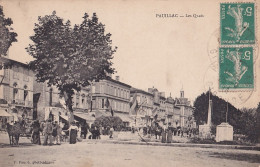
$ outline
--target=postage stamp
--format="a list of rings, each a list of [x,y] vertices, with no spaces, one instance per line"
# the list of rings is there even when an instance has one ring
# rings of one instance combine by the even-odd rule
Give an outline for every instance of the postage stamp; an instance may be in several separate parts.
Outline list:
[[[246,45],[255,44],[255,4],[253,3],[221,3],[220,6],[220,21],[221,45],[234,45],[241,44]]]
[[[254,69],[253,56],[254,52],[253,51],[253,47],[220,47],[219,50],[219,89],[244,89],[248,90],[249,89],[254,89]]]

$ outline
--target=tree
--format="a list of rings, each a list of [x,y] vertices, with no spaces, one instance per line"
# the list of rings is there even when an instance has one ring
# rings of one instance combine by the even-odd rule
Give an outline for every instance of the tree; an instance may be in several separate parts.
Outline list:
[[[259,126],[259,122],[257,125],[257,115],[259,111],[259,104],[258,107],[258,111],[254,108],[248,108],[250,109],[244,108],[242,110],[242,114],[240,118],[240,124],[241,124],[243,128],[242,129],[242,134],[246,135],[248,139],[252,142],[257,142],[259,135],[259,131],[260,127]]]
[[[94,13],[91,19],[87,13],[84,14],[83,21],[80,25],[71,26],[69,20],[65,22],[62,18],[58,17],[55,11],[50,15],[42,17],[40,15],[38,19],[39,23],[35,24],[34,35],[30,37],[33,42],[27,49],[28,53],[36,60],[30,62],[30,66],[36,73],[37,81],[42,82],[46,81],[49,86],[56,86],[64,96],[67,107],[71,114],[73,113],[72,106],[72,97],[75,91],[80,91],[82,87],[88,86],[91,82],[106,78],[108,73],[114,73],[114,68],[111,67],[113,56],[117,48],[112,48],[111,33],[105,34],[105,25],[99,22],[96,14]]]
[[[6,55],[8,50],[12,43],[17,41],[16,36],[17,38],[17,33],[13,32],[13,30],[11,27],[11,26],[13,23],[12,19],[10,18],[5,18],[5,16],[3,12],[3,8],[0,4],[0,56],[2,55]],[[1,62],[0,65],[0,70],[5,69],[11,68],[12,66],[12,62],[10,61],[8,62]],[[0,81],[0,85],[2,84],[5,77],[5,73],[3,73],[3,75]]]
[[[243,127],[242,127],[240,123],[241,111],[236,108],[231,104],[220,98],[210,93],[210,95],[212,102],[212,122],[215,126],[218,125],[223,122],[226,122],[226,114],[227,112],[228,113],[227,117],[227,122],[233,126],[236,133],[239,133]],[[207,122],[208,113],[209,99],[209,91],[205,93],[204,93],[197,97],[194,103],[195,110],[194,111],[194,117],[196,121],[197,125],[200,125]],[[228,108],[228,112],[227,111],[227,107]]]
[[[256,114],[257,120],[256,118],[257,124],[256,128],[257,130],[257,134],[258,140],[257,138],[259,144],[260,142],[260,130],[259,132],[260,126],[260,103],[259,101],[258,106],[256,110]]]
[[[123,126],[123,122],[121,118],[116,116],[102,116],[98,118],[97,118],[94,123],[94,126],[100,127],[100,126],[108,128],[106,127],[110,127],[110,128],[112,127],[116,129],[116,130],[120,130]]]
[[[5,18],[5,16],[3,12],[3,8],[4,7],[0,6],[0,55],[6,55],[7,52],[12,43],[17,41],[16,36],[17,38],[17,33],[13,32],[13,30],[11,26],[13,23],[12,19],[10,18]]]

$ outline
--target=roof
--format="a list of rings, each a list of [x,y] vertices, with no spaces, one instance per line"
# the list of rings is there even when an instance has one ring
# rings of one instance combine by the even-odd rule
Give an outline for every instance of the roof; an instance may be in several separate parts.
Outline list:
[[[125,86],[129,88],[131,88],[131,86],[122,82],[112,79],[111,77],[106,77],[108,78],[102,80],[105,80],[110,81],[121,85]]]
[[[153,96],[153,94],[140,89],[134,88],[133,87],[130,89],[130,93],[141,93],[151,96]]]
[[[17,65],[17,64],[24,67],[29,68],[29,65],[24,63],[20,62],[17,61],[6,57],[0,56],[0,62],[4,62],[5,63],[9,62]]]

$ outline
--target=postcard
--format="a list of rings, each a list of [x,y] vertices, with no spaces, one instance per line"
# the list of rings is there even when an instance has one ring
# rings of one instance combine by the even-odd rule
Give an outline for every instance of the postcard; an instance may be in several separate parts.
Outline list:
[[[186,166],[253,166],[258,167],[260,163],[259,145],[260,99],[260,64],[259,57],[260,19],[259,0],[215,0],[211,1],[203,0],[194,1],[190,0],[113,0],[109,1],[77,0],[0,0],[1,11],[0,16],[0,45],[1,80],[0,89],[0,129],[0,166],[28,167],[47,166],[99,167],[104,166]]]

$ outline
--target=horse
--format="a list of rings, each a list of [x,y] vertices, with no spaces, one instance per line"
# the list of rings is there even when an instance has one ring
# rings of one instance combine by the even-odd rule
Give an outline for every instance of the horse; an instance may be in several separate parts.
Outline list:
[[[19,145],[19,140],[20,134],[22,134],[24,130],[24,129],[21,124],[16,122],[16,123],[13,124],[15,125],[12,125],[8,123],[7,124],[7,132],[9,136],[10,145]]]

